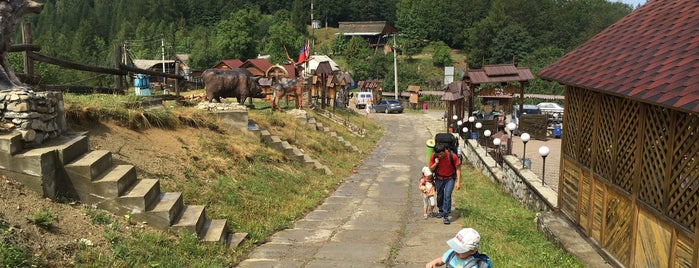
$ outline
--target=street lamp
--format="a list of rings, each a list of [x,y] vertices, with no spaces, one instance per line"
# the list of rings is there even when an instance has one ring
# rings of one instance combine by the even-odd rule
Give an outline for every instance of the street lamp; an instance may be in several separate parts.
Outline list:
[[[473,123],[475,120],[476,119],[472,116],[469,116],[468,120],[470,123],[471,130],[473,130]],[[474,138],[472,134],[471,133],[471,137],[469,138],[473,139]]]
[[[523,145],[523,149],[522,164],[523,168],[526,168],[525,164],[526,154],[526,145],[530,138],[530,135],[527,133],[522,133],[521,136],[520,136],[524,146]]]
[[[507,154],[510,155],[512,154],[512,149],[511,151],[512,143],[512,138],[514,135],[514,131],[516,128],[517,127],[515,123],[511,122],[506,126],[509,131],[509,136],[507,148]]]
[[[500,160],[500,148],[501,140],[499,138],[495,138],[493,141],[493,145],[496,146],[497,150],[497,153],[495,159],[497,164],[498,163],[502,168],[502,164]]]
[[[466,133],[470,130],[466,127],[464,127],[462,128],[462,132],[465,136],[465,132]],[[463,145],[465,149],[466,146],[466,140],[464,137],[464,141]]]
[[[550,152],[548,147],[546,146],[541,146],[539,149],[539,153],[541,156],[543,160],[542,169],[542,186],[544,186],[545,170],[545,160],[549,153]]]
[[[484,141],[486,148],[486,154],[488,150],[487,141],[490,136],[491,136],[491,132],[490,130],[486,130],[484,131],[485,143]]]
[[[477,142],[477,147],[479,146],[479,142],[480,138],[478,135],[478,133],[480,130],[482,126],[482,123],[481,122],[477,122],[475,125],[476,129],[477,129],[476,132],[477,138],[476,136]]]
[[[450,121],[449,128],[453,129],[452,130],[452,132],[451,130],[452,134],[455,128],[454,124],[455,124],[458,118],[458,116],[457,115],[453,115],[452,118],[453,119],[451,123]]]

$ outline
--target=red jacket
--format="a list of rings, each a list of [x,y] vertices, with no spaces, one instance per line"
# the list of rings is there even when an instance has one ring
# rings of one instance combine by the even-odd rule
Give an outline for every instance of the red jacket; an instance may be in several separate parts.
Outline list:
[[[455,176],[456,172],[456,167],[460,166],[461,163],[457,154],[449,151],[448,149],[445,149],[447,153],[441,158],[439,158],[439,163],[436,168],[435,172],[436,178],[441,180],[445,178],[451,178]],[[429,166],[433,166],[435,162],[434,160],[435,156],[434,152],[430,157],[430,161]],[[451,154],[451,161],[449,158],[449,154]],[[454,164],[452,166],[452,159]]]

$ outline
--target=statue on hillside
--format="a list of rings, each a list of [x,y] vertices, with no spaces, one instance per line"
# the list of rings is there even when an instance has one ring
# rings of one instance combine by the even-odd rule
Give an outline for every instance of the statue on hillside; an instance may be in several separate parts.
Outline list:
[[[43,4],[35,2],[31,0],[0,0],[0,86],[0,90],[7,89],[27,89],[19,80],[10,67],[7,56],[7,52],[11,45],[12,31],[17,23],[23,18],[29,15],[39,14],[43,8]]]

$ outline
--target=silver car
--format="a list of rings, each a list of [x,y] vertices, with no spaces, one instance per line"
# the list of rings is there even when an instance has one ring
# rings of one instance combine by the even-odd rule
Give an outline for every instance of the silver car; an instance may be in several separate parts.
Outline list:
[[[402,113],[404,109],[401,103],[397,100],[382,100],[379,104],[375,105],[374,106],[374,112],[379,113],[381,112],[386,113]]]

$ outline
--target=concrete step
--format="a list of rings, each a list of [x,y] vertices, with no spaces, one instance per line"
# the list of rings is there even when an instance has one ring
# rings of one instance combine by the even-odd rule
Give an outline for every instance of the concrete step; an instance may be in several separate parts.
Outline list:
[[[75,159],[72,163],[65,165],[66,169],[69,169],[75,173],[86,178],[90,178],[92,180],[96,179],[98,176],[108,169],[113,165],[111,152],[106,150],[94,150],[80,156]]]
[[[160,193],[160,189],[159,180],[155,179],[137,179],[124,194],[117,199],[120,205],[128,210],[130,214],[142,213],[150,209],[151,209]]]
[[[199,237],[201,241],[208,242],[214,242],[224,244],[226,241],[228,233],[227,228],[227,221],[224,219],[216,219],[212,220],[206,220],[202,227],[201,233]]]
[[[133,184],[137,179],[136,170],[134,166],[130,165],[116,165],[104,172],[94,180],[92,188],[94,194],[108,198],[117,198],[127,190],[129,186]]]
[[[4,154],[13,155],[23,150],[24,148],[24,143],[22,140],[21,134],[17,132],[13,132],[9,133],[0,135],[0,153]]]
[[[154,202],[153,208],[147,211],[145,216],[146,220],[150,225],[160,229],[167,229],[174,223],[184,207],[182,196],[181,192],[168,192],[164,193],[160,193]]]
[[[202,228],[206,218],[205,213],[205,206],[199,205],[185,205],[178,216],[176,222],[170,227],[175,231],[185,231],[198,234]]]
[[[240,243],[247,237],[248,233],[229,233],[227,240],[227,247],[230,248],[237,248]]]

